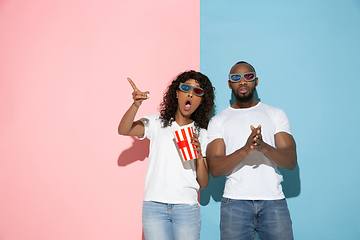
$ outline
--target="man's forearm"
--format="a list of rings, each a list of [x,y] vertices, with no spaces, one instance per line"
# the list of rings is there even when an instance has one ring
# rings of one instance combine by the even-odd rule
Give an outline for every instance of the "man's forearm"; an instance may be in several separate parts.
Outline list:
[[[260,151],[261,152],[268,158],[278,166],[278,167],[287,169],[292,170],[296,167],[297,163],[297,156],[296,151],[295,149],[291,147],[282,149],[278,149],[271,146],[265,143],[261,148]]]
[[[246,151],[245,153],[244,149],[240,149],[227,156],[215,156],[208,158],[210,157],[207,158],[210,172],[213,177],[216,178],[223,175],[227,174],[233,170],[245,157],[246,155]]]

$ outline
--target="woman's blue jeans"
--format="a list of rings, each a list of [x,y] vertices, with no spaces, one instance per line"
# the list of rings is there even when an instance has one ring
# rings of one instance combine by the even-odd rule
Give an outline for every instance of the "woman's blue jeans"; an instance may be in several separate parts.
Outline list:
[[[290,218],[290,214],[288,208],[287,203],[285,199],[279,200],[236,200],[227,198],[223,198],[221,204],[221,219],[220,224],[221,236],[221,240],[254,240],[255,232],[256,231],[260,240],[293,240],[292,222]]]
[[[201,219],[200,212],[200,208],[198,204],[189,205],[187,204],[170,204],[147,201],[143,201],[143,206],[142,219],[144,235],[146,240],[199,240],[200,238]]]

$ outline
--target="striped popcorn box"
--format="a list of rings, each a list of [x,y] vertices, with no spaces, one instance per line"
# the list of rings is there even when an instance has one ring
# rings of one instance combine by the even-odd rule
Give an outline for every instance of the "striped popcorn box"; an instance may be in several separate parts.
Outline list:
[[[194,150],[195,144],[194,146],[191,142],[191,138],[193,135],[193,127],[188,127],[181,129],[174,132],[175,139],[177,143],[177,145],[183,161],[187,161],[198,158],[198,152]]]

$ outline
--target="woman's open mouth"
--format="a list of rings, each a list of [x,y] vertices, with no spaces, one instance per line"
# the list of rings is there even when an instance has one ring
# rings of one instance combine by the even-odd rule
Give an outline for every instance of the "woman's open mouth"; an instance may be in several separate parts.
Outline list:
[[[185,103],[184,108],[185,111],[189,111],[191,108],[191,101],[187,100]]]

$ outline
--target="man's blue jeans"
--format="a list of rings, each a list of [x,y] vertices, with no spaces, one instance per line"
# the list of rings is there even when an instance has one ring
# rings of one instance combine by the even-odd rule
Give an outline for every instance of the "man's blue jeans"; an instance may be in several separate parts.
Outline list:
[[[144,235],[146,240],[199,240],[200,238],[201,219],[200,212],[200,208],[198,204],[188,205],[190,204],[170,204],[147,201],[143,201],[143,209],[142,218]]]
[[[220,224],[221,236],[221,240],[254,240],[255,232],[256,231],[260,240],[293,240],[292,221],[291,221],[286,199],[278,200],[236,200],[227,198],[223,198],[221,204],[221,219]]]

